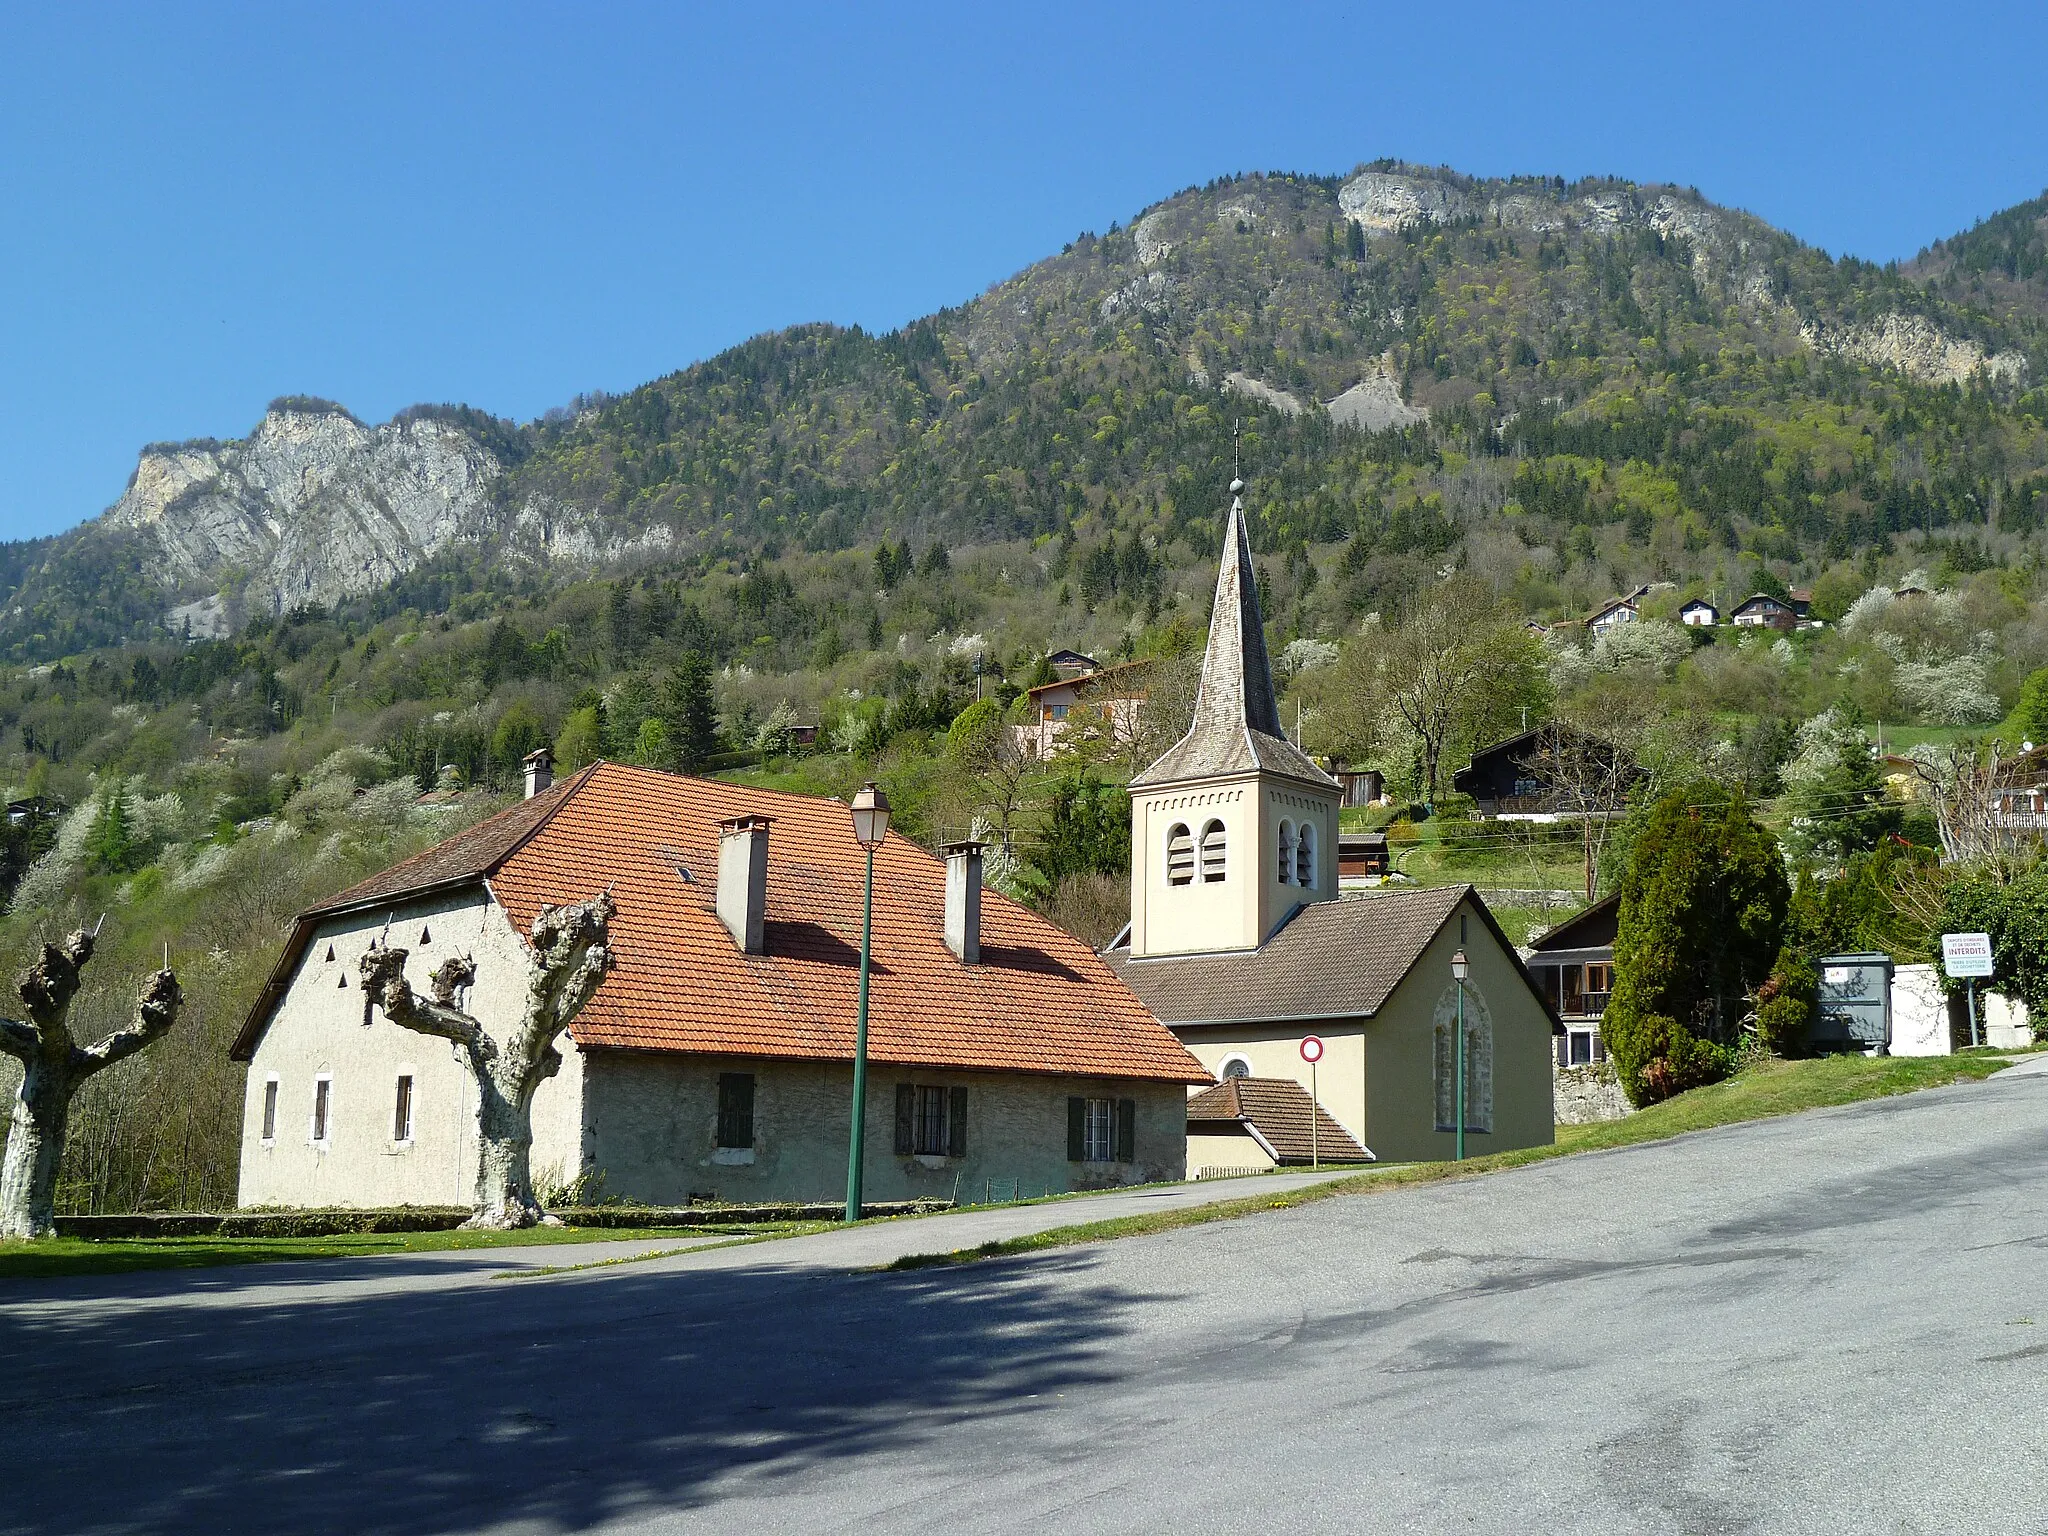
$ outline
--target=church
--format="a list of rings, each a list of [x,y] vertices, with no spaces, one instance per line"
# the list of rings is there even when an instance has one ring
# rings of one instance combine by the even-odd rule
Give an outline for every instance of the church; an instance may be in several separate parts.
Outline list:
[[[1284,736],[1267,658],[1243,505],[1243,481],[1235,481],[1193,721],[1184,737],[1132,781],[1132,917],[1103,956],[1141,1001],[1218,1079],[1288,1079],[1315,1090],[1322,1108],[1373,1158],[1392,1161],[1449,1159],[1457,1142],[1456,1030],[1462,1014],[1465,1037],[1465,1147],[1468,1157],[1553,1141],[1552,1035],[1560,1027],[1506,936],[1471,886],[1393,891],[1339,899],[1337,859],[1341,785]],[[1325,1047],[1313,1072],[1301,1049],[1310,1034]]]

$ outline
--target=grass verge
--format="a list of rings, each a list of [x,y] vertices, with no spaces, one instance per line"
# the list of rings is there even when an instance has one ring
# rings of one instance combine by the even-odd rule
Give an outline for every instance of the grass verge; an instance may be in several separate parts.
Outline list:
[[[128,1273],[141,1270],[197,1268],[292,1260],[605,1242],[777,1236],[803,1228],[802,1224],[685,1228],[535,1228],[517,1232],[467,1231],[336,1235],[308,1238],[195,1238],[86,1240],[61,1238],[30,1242],[0,1242],[0,1280]]]
[[[1692,1091],[1618,1121],[1558,1128],[1555,1144],[1450,1162],[1397,1165],[1284,1193],[1248,1197],[1204,1206],[1073,1225],[960,1250],[903,1256],[885,1268],[907,1270],[963,1263],[1121,1237],[1160,1232],[1333,1198],[1480,1175],[1578,1153],[1647,1143],[1720,1126],[1986,1078],[2010,1064],[2000,1057],[1973,1053],[1943,1057],[1909,1058],[1838,1056],[1809,1061],[1763,1063],[1725,1082]]]

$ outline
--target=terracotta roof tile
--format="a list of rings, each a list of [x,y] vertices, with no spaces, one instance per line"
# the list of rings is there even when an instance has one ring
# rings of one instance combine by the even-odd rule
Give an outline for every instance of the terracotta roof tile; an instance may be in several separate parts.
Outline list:
[[[1335,1162],[1371,1160],[1371,1155],[1296,1082],[1290,1079],[1232,1078],[1190,1097],[1186,1112],[1191,1132],[1205,1123],[1244,1123],[1254,1127],[1284,1163],[1306,1163],[1316,1159]],[[1312,1139],[1310,1125],[1313,1110],[1315,1133]]]
[[[617,903],[615,967],[570,1030],[579,1046],[850,1060],[854,1043],[864,864],[843,803],[612,764],[598,765],[358,887],[307,916],[467,878],[486,879],[516,928],[525,932],[544,905],[572,903],[610,887]],[[944,862],[895,833],[876,852],[869,1056],[873,1062],[1206,1083],[1212,1078],[1087,945],[992,890],[984,892],[980,965],[964,966],[943,944]],[[714,913],[719,821],[744,813],[770,817],[765,954],[744,955]]]

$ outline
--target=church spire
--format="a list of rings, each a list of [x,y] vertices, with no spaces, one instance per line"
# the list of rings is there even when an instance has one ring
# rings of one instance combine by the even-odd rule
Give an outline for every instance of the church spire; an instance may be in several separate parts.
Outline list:
[[[1230,486],[1232,501],[1225,531],[1209,632],[1191,726],[1183,739],[1132,781],[1136,786],[1264,770],[1326,786],[1335,782],[1285,738],[1278,711],[1265,644],[1243,502],[1244,481],[1235,477]]]

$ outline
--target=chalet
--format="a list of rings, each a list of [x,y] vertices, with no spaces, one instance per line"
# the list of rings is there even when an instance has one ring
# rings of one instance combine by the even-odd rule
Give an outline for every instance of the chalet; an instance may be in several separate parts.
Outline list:
[[[1720,613],[1715,605],[1703,599],[1693,598],[1683,604],[1679,611],[1680,623],[1694,627],[1710,627],[1720,624]]]
[[[1798,619],[1805,621],[1810,618],[1811,602],[1812,596],[1810,588],[1796,588],[1789,591],[1787,599]]]
[[[1197,1178],[1268,1172],[1277,1168],[1372,1162],[1374,1157],[1294,1080],[1257,1078],[1235,1071],[1220,1084],[1193,1094],[1187,1105],[1188,1176]]]
[[[1619,896],[1608,896],[1545,932],[1532,945],[1524,960],[1541,993],[1565,1029],[1556,1042],[1556,1065],[1561,1068],[1595,1064],[1607,1059],[1599,1025],[1612,991],[1615,942],[1618,924]]]
[[[1338,899],[1338,783],[1284,737],[1273,695],[1239,482],[1235,483],[1193,718],[1185,736],[1132,781],[1132,917],[1103,957],[1143,1003],[1218,1077],[1318,1082],[1322,1106],[1350,1138],[1382,1159],[1413,1160],[1449,1157],[1457,1138],[1459,1023],[1463,1024],[1465,1131],[1469,1150],[1490,1151],[1549,1143],[1553,1138],[1551,1016],[1486,906],[1469,886]],[[1320,1036],[1327,1047],[1315,1074],[1299,1053],[1304,1035]]]
[[[1095,659],[1077,651],[1063,648],[1050,653],[1047,658],[1048,666],[1060,678],[1074,678],[1099,670],[1099,664]]]
[[[1730,623],[1742,627],[1769,627],[1785,630],[1797,628],[1800,614],[1790,601],[1760,593],[1751,596],[1731,612]]]
[[[239,1193],[242,1205],[343,1206],[467,1203],[477,1175],[473,1087],[445,1044],[394,1026],[360,992],[359,960],[373,942],[405,949],[415,989],[449,956],[474,958],[471,1012],[509,1022],[524,991],[527,932],[541,908],[614,892],[613,968],[559,1046],[564,1062],[533,1103],[537,1181],[597,1179],[609,1194],[652,1203],[834,1199],[845,1187],[865,860],[838,802],[599,762],[556,784],[537,753],[526,800],[302,914],[232,1050],[248,1066]],[[892,832],[877,851],[864,1185],[875,1200],[949,1195],[993,1180],[1058,1191],[1182,1177],[1187,1088],[1213,1079],[1086,945],[981,884],[979,846],[958,844],[941,860]]]
[[[1387,835],[1384,831],[1340,834],[1338,864],[1340,887],[1368,884],[1391,873],[1392,868]]]
[[[1604,754],[1600,762],[1619,761],[1617,748],[1564,724],[1552,723],[1525,731],[1474,752],[1468,765],[1453,774],[1453,791],[1472,797],[1480,817],[1508,820],[1554,821],[1562,817],[1584,814],[1582,808],[1566,801],[1551,780],[1556,755],[1574,756]],[[1632,763],[1622,762],[1622,777],[1632,779],[1637,773]]]
[[[1595,633],[1640,619],[1640,611],[1633,596],[1612,601],[1594,612],[1585,622],[1588,629]]]
[[[1030,757],[1049,758],[1072,726],[1086,720],[1091,728],[1106,732],[1115,746],[1125,744],[1136,736],[1152,666],[1150,661],[1135,661],[1065,677],[1027,690],[1024,722],[1015,727],[1019,745]]]

